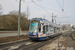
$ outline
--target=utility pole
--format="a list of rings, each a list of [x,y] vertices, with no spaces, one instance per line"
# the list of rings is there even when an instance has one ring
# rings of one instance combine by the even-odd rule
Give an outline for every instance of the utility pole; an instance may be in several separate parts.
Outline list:
[[[19,0],[19,11],[18,22],[18,37],[20,37],[20,23],[21,11],[21,0]]]
[[[53,12],[52,15],[52,23],[54,23],[53,16]]]
[[[52,15],[52,23],[54,23],[54,19],[56,24],[56,18],[55,20],[56,16],[53,16],[53,12]]]
[[[55,20],[55,25],[56,23],[56,18]]]
[[[54,17],[55,23],[56,25],[56,16],[54,16],[55,18]]]

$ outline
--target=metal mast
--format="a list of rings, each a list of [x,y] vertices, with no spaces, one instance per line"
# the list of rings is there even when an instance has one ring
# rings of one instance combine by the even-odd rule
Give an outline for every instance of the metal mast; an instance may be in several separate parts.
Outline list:
[[[20,23],[21,11],[21,0],[19,0],[19,11],[18,22],[18,37],[20,37]]]

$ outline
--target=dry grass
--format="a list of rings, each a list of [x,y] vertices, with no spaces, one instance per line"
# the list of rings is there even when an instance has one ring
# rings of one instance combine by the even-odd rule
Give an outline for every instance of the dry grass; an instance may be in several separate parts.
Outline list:
[[[21,35],[20,37],[16,36],[5,37],[1,37],[0,39],[0,43],[9,42],[18,40],[27,39],[28,37],[28,35]]]

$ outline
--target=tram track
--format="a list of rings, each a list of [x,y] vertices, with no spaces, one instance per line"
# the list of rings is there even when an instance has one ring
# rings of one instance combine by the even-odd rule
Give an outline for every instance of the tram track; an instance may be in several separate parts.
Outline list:
[[[33,41],[29,40],[24,42],[20,44],[19,43],[8,47],[1,50],[36,50],[41,47],[52,42],[57,39],[61,36],[63,35],[61,35],[56,37],[50,39],[50,40],[38,41]]]
[[[35,44],[30,45],[21,49],[20,50],[25,50],[26,49],[26,50],[38,50],[38,48],[39,48],[45,45],[46,45],[53,42],[53,41],[56,40],[58,37],[52,38],[52,39],[46,41],[41,41],[37,43],[34,43]],[[19,49],[18,50],[19,50]]]
[[[9,47],[15,45],[26,43],[27,42],[32,40],[26,39],[28,40],[18,41],[10,43],[2,44],[0,45],[0,49],[8,48]]]

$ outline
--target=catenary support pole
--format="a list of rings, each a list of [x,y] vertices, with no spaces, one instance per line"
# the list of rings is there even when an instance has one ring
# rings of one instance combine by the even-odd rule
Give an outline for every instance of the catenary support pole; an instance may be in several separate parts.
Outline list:
[[[52,24],[54,22],[53,19],[53,12],[52,15]]]
[[[19,11],[18,22],[18,37],[20,37],[20,23],[21,11],[21,0],[19,0]]]

